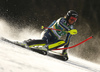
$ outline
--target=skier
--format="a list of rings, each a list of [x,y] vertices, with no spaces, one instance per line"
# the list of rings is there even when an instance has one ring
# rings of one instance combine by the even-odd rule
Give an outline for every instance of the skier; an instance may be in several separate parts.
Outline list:
[[[76,22],[78,17],[78,13],[77,12],[73,10],[69,10],[65,16],[60,18],[56,21],[53,22],[48,28],[58,29],[62,31],[60,31],[49,29],[45,29],[47,30],[43,31],[42,36],[43,34],[42,40],[45,40],[47,45],[46,46],[42,48],[42,50],[46,50],[44,51],[55,49],[62,46],[67,47],[69,46],[71,36],[73,36],[69,33],[65,31],[69,31],[75,28],[73,28],[73,27],[75,23]],[[67,49],[66,49],[62,51],[62,56],[67,56]],[[60,40],[60,38],[64,35],[66,35],[66,38],[64,42],[64,40]]]

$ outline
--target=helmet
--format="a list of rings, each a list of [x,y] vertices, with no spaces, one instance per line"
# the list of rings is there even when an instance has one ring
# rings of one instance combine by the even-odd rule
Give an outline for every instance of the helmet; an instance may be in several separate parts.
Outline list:
[[[67,13],[66,17],[67,23],[70,18],[71,17],[78,18],[78,13],[77,12],[73,10],[69,10]]]

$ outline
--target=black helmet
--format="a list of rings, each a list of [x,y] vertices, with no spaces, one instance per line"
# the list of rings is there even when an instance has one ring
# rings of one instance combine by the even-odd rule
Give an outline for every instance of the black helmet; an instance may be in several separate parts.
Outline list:
[[[77,12],[73,10],[69,10],[67,13],[66,17],[67,23],[68,21],[71,16],[77,18],[78,17],[78,13]]]

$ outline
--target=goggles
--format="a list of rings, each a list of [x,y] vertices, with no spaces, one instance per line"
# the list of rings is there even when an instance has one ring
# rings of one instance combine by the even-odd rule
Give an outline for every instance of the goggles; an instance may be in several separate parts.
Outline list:
[[[73,17],[70,17],[70,20],[76,22],[77,18]]]

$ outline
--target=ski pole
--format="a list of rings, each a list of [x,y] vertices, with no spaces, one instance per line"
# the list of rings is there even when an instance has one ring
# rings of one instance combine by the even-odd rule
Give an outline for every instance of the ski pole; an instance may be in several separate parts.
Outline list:
[[[42,26],[41,25],[41,29],[49,29],[53,30],[62,31],[59,29],[55,29]]]
[[[73,35],[77,34],[77,30],[75,29],[73,29],[69,31],[57,29],[45,27],[43,26],[41,26],[41,29],[48,29],[60,31],[65,31],[63,32],[70,33],[72,35]]]
[[[70,49],[80,45],[81,44],[93,38],[93,36],[90,36],[90,37],[79,43],[70,47],[63,48],[53,49],[55,50],[59,50]]]

